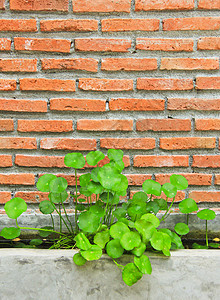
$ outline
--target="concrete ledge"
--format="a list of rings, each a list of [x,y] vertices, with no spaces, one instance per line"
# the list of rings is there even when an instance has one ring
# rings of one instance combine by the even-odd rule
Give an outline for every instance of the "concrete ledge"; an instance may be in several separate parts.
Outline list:
[[[112,260],[104,254],[101,260],[93,262],[89,262],[84,266],[79,267],[74,264],[72,258],[76,251],[74,250],[46,250],[24,249],[0,249],[0,300],[13,300],[17,299],[28,300],[84,300],[88,299],[101,300],[137,300],[141,299],[154,300],[184,300],[188,299],[197,300],[218,300],[220,292],[220,250],[183,250],[173,251],[170,258],[155,254],[147,253],[151,261],[153,270],[152,275],[144,275],[140,281],[131,287],[127,287],[122,280],[121,272],[112,261]],[[123,265],[132,260],[131,256],[125,255],[120,261]]]

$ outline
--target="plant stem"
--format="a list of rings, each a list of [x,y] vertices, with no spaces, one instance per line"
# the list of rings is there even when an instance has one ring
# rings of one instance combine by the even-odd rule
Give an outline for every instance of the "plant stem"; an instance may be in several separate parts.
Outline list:
[[[72,233],[74,233],[74,232],[71,221],[70,221],[67,213],[65,207],[64,203],[62,201],[62,204],[64,211],[66,217],[70,225]],[[71,233],[71,232],[70,231],[70,233]]]
[[[62,218],[61,213],[60,202],[59,204],[59,209],[60,223],[60,232],[62,232]]]
[[[189,214],[187,214],[187,226],[189,223]]]
[[[71,233],[71,232],[67,224],[63,218],[61,214],[61,212],[59,212],[55,206],[54,204],[54,207],[56,211],[60,217],[60,221],[61,219],[64,223],[68,231]],[[50,199],[51,203],[54,203],[51,201]],[[62,227],[61,228],[62,230]]]
[[[77,200],[78,194],[77,179],[77,172],[75,168],[75,178],[76,190],[75,205],[75,225],[76,231],[78,231],[77,216],[77,203],[78,205]]]
[[[175,197],[174,197],[169,208],[168,208],[166,212],[161,219],[160,222],[164,221],[165,217],[168,213],[172,207],[173,203],[174,203]]]
[[[206,245],[208,248],[208,223],[206,219]]]
[[[116,259],[113,259],[114,262],[118,267],[119,268],[123,270],[124,268],[124,266],[119,264],[114,260]]]

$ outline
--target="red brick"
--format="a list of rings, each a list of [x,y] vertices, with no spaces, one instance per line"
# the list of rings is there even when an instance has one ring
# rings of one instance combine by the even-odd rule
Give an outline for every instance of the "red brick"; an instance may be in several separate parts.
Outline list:
[[[133,90],[133,80],[131,79],[108,79],[90,78],[80,78],[79,81],[79,86],[78,84],[79,89],[85,90],[102,91],[128,91]]]
[[[135,155],[134,158],[133,163],[134,167],[161,167],[159,168],[166,167],[188,167],[189,165],[189,156],[177,155],[169,156],[165,156],[159,155],[161,156],[155,155]]]
[[[0,119],[0,132],[3,131],[13,131],[14,129],[14,123],[12,119]]]
[[[89,58],[73,58],[71,59],[42,59],[41,62],[42,66],[42,70],[54,70],[52,69],[59,70],[80,70],[92,72],[97,72],[98,70],[98,61],[97,59]]]
[[[42,32],[46,32],[69,31],[75,31],[80,32],[89,31],[87,32],[93,31],[97,31],[98,29],[98,21],[96,20],[88,19],[82,20],[84,19],[68,19],[66,20],[41,20],[40,23],[40,29]]]
[[[214,9],[220,9],[220,1],[218,0],[199,0],[198,7],[200,9],[205,9],[209,10]]]
[[[20,51],[36,51],[51,52],[70,53],[70,51],[71,41],[66,39],[60,39],[40,38],[32,38],[16,37],[15,36],[14,41],[15,50]]]
[[[37,143],[36,138],[20,137],[1,137],[0,140],[0,149],[37,149]]]
[[[160,20],[158,19],[103,19],[101,22],[103,32],[108,32],[127,31],[158,31],[159,29]]]
[[[0,0],[0,10],[4,10],[5,8],[5,0]]]
[[[19,174],[0,174],[0,184],[9,185],[34,185],[35,183],[35,178],[34,174],[28,173],[21,173]]]
[[[166,78],[138,78],[137,81],[137,89],[142,90],[192,90],[193,88],[193,80],[191,79],[186,79]]]
[[[90,12],[88,13],[95,12],[124,12],[128,13],[130,12],[131,0],[105,0],[101,1],[93,0],[88,1],[86,0],[72,0],[73,10],[73,12]]]
[[[196,80],[196,89],[200,90],[207,89],[213,90],[218,89],[220,89],[220,77],[197,77]]]
[[[220,110],[220,99],[200,99],[194,98],[190,99],[174,98],[168,98],[168,105],[167,109],[170,110],[192,110],[211,111]]]
[[[129,186],[142,186],[143,182],[148,179],[152,179],[152,175],[144,174],[125,174],[126,178],[127,176]]]
[[[12,161],[12,156],[10,155],[0,155],[0,167],[9,167],[13,166]]]
[[[194,8],[194,0],[168,0],[170,1],[158,0],[136,0],[135,3],[135,11],[140,11],[163,10],[190,10]]]
[[[37,72],[37,59],[0,59],[0,71],[3,72]]]
[[[220,168],[220,155],[195,155],[194,154],[193,159],[192,167],[205,168]]]
[[[155,139],[153,138],[101,138],[100,141],[100,146],[101,148],[112,149],[110,148],[119,149],[142,149],[146,150],[150,149],[154,149],[156,144],[155,143]]]
[[[123,158],[123,160],[125,168],[130,166],[130,157],[128,155],[124,155]],[[104,166],[104,165],[109,163],[110,161],[108,157],[109,156],[105,156],[105,158],[98,163],[99,168],[100,167]],[[95,167],[91,167],[86,161],[85,167],[83,168],[93,168]]]
[[[220,17],[193,17],[191,18],[178,18],[164,19],[163,22],[163,30],[168,31],[174,31],[178,30],[182,31],[189,30],[219,30],[220,28]]]
[[[17,131],[24,132],[68,132],[73,131],[73,121],[71,120],[64,120],[66,121],[60,120],[18,120],[18,126]]]
[[[212,176],[211,174],[193,173],[182,173],[178,175],[180,175],[184,176],[187,180],[189,185],[204,186],[210,186],[212,183]],[[165,184],[163,183],[169,182],[170,176],[173,174],[159,174],[155,175],[155,180],[159,182],[161,184]]]
[[[219,59],[217,58],[208,59],[198,58],[162,58],[161,60],[161,64],[160,69],[163,70],[218,70],[219,68]]]
[[[132,99],[124,98],[118,98],[116,99],[111,99],[109,103],[109,109],[115,111],[163,111],[165,108],[165,100],[161,99],[140,99],[130,98]]]
[[[191,129],[191,120],[189,119],[138,119],[136,123],[136,130],[139,131],[190,131]]]
[[[105,100],[87,99],[74,99],[61,98],[57,99],[51,99],[50,102],[50,110],[61,111],[100,111],[98,112],[104,111],[106,110],[105,106],[106,102]]]
[[[11,196],[11,192],[3,191],[1,191],[0,194],[0,204],[4,204],[8,201],[10,201],[12,197]]]
[[[81,119],[77,121],[77,130],[82,131],[132,131],[133,129],[133,120],[124,120],[118,119],[120,120],[105,119],[99,120],[85,119]]]
[[[50,149],[63,150],[68,150],[83,151],[83,150],[87,151],[96,150],[96,140],[94,139],[83,139],[65,138],[42,138],[40,144],[41,149],[45,149],[50,150]]]
[[[198,40],[197,49],[200,50],[220,50],[220,37],[203,37]]]
[[[26,203],[38,203],[45,200],[49,200],[48,198],[48,194],[50,193],[35,191],[19,191],[15,193],[15,197],[19,197],[25,200]]]
[[[11,99],[0,99],[0,111],[6,111],[25,112],[47,112],[47,101],[39,100],[29,100]]]
[[[175,200],[174,202],[178,202],[184,199],[185,199],[185,192],[181,191],[178,191],[176,195]],[[162,191],[161,196],[158,197],[154,196],[151,198],[155,199],[160,198],[166,199],[166,196]],[[128,199],[132,199],[133,195],[137,192],[139,191],[130,191],[130,198]],[[168,198],[168,202],[171,202],[172,201],[172,197],[170,200]]]
[[[79,38],[75,39],[75,50],[78,51],[82,51],[101,52],[128,52],[128,51],[131,46],[131,40],[125,39],[114,39],[94,38]]]
[[[37,30],[37,24],[35,19],[1,19],[0,22],[0,31],[5,31],[22,32],[36,32]]]
[[[0,51],[10,51],[11,49],[11,39],[5,38],[0,38]]]
[[[220,174],[215,174],[215,183],[214,181],[215,185],[220,185]]]
[[[211,137],[175,137],[171,138],[160,138],[160,147],[161,149],[170,150],[174,150],[181,149],[179,150],[192,149],[214,149],[215,147],[215,145],[216,139]]]
[[[12,91],[16,90],[16,80],[4,79],[0,79],[0,91]]]
[[[192,52],[194,43],[193,39],[170,39],[152,38],[137,38],[136,41],[136,49],[140,50],[155,51],[183,51]]]
[[[25,1],[21,0],[10,0],[10,8],[11,10],[26,11],[63,11],[67,12],[68,10],[68,0],[52,0],[48,1],[44,0],[29,0]]]
[[[64,156],[40,156],[22,155],[16,155],[15,160],[15,165],[29,167],[34,167],[53,168],[64,168],[66,167],[64,163]]]
[[[22,78],[24,79],[20,79],[20,90],[35,91],[49,91],[68,92],[74,92],[75,90],[75,81],[73,80],[64,80],[56,79],[36,78]]]
[[[220,119],[197,119],[195,122],[195,129],[198,130],[206,131],[213,130],[220,130]]]
[[[220,191],[192,191],[189,193],[189,197],[193,199],[198,203],[203,202],[219,202],[220,196]]]
[[[102,59],[101,70],[114,71],[119,71],[123,70],[128,71],[137,71],[156,70],[157,68],[157,59],[148,58],[140,59],[142,58],[135,59],[137,58],[105,58],[107,59]]]

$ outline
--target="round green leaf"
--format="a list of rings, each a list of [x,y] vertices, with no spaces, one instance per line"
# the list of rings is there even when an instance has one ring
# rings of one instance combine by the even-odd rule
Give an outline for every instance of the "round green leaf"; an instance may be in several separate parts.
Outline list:
[[[51,174],[46,174],[42,176],[38,179],[38,181],[36,185],[39,191],[45,192],[49,192],[50,190],[50,189],[49,185],[51,181],[57,178],[55,175]]]
[[[117,239],[121,239],[121,238],[125,233],[130,232],[130,231],[127,225],[122,222],[119,222],[115,223],[115,224],[111,226],[110,231],[110,235],[113,237],[111,238]]]
[[[86,157],[86,159],[87,163],[91,166],[93,166],[97,165],[97,163],[105,158],[105,155],[100,151],[92,151],[88,153]]]
[[[80,229],[86,232],[90,232],[91,233],[95,232],[98,228],[100,223],[100,217],[96,214],[89,212],[82,212],[79,216],[78,221],[79,219],[79,221],[78,225]]]
[[[120,184],[121,180],[120,176],[119,175],[118,171],[114,166],[113,168],[110,164],[106,164],[101,168],[100,169],[98,173],[97,177],[102,186],[106,189],[111,189],[118,184]]]
[[[94,168],[91,172],[91,179],[95,182],[99,182],[98,177],[97,178],[98,173],[101,168],[99,167]]]
[[[103,250],[107,242],[109,242],[110,238],[110,235],[108,231],[106,229],[105,231],[99,232],[94,236],[94,243],[101,247]]]
[[[147,213],[154,212],[152,213],[157,214],[159,212],[160,208],[158,204],[154,201],[150,201],[146,203],[146,211]]]
[[[91,175],[89,172],[88,174],[84,174],[79,177],[80,186],[87,186],[88,182],[89,183],[91,179]]]
[[[150,213],[142,215],[141,219],[143,219],[147,221],[148,222],[152,223],[152,224],[156,229],[160,224],[160,220],[154,215]]]
[[[21,231],[21,229],[20,228],[10,227],[6,227],[2,229],[0,233],[0,237],[1,236],[6,239],[12,239],[16,238],[20,235]]]
[[[137,266],[141,273],[146,274],[150,274],[152,273],[152,269],[151,264],[149,258],[145,255],[143,255],[140,257],[135,256],[134,259],[134,264]]]
[[[113,258],[118,258],[123,254],[124,250],[121,245],[119,240],[118,239],[114,239],[114,240],[109,241],[106,246],[106,251],[109,256]]]
[[[189,198],[182,200],[179,204],[179,208],[182,213],[187,213],[185,214],[191,213],[198,210],[198,207],[196,203],[193,199]]]
[[[189,228],[187,224],[183,223],[177,223],[174,228],[176,232],[180,235],[185,235],[189,232]]]
[[[135,227],[137,230],[142,236],[145,241],[150,240],[150,239],[155,231],[156,230],[154,225],[152,223],[148,222],[147,221],[143,219],[140,219],[135,222]]]
[[[171,245],[171,239],[169,235],[165,233],[161,232],[154,231],[153,235],[150,240],[152,247],[157,250],[164,250],[162,249],[166,248],[170,249]]]
[[[109,149],[107,154],[110,160],[117,161],[115,162],[122,160],[123,158],[123,151],[119,149]]]
[[[83,196],[90,197],[92,194],[92,192],[88,191],[87,187],[85,186],[86,187],[81,187],[79,190],[80,194],[85,195]]]
[[[136,283],[136,282],[142,278],[142,274],[143,275],[135,265],[134,263],[128,263],[125,267],[122,273],[122,277],[124,282],[129,286],[131,286]]]
[[[102,248],[97,245],[92,245],[90,249],[89,250],[81,251],[80,252],[83,257],[84,258],[88,261],[91,261],[100,259],[102,255]]]
[[[103,192],[105,193],[102,193],[99,197],[102,201],[106,203],[110,202],[111,203],[114,197],[112,193],[110,192],[109,191],[109,196],[107,192]]]
[[[128,180],[126,176],[122,174],[119,174],[120,182],[115,184],[112,188],[112,190],[117,192],[118,191],[122,191],[127,190],[128,186]]]
[[[59,203],[63,203],[68,198],[68,194],[67,191],[64,190],[64,191],[60,193],[56,193],[50,192],[48,196],[48,197],[52,202],[57,204]]]
[[[148,201],[148,197],[147,194],[141,191],[137,192],[133,195],[133,196],[132,200],[134,201],[138,200],[139,201],[147,202]]]
[[[145,181],[144,182],[142,186],[143,190],[148,194],[151,194],[156,196],[160,196],[161,194],[161,188],[162,188],[160,184],[157,182],[153,180],[149,179]]]
[[[44,214],[49,214],[53,213],[54,209],[54,205],[49,201],[47,200],[43,200],[45,201],[40,202],[39,207],[40,211]]]
[[[81,266],[85,264],[87,260],[83,257],[82,256],[80,253],[76,253],[73,257],[73,260],[76,265]]]
[[[90,181],[87,186],[88,191],[92,192],[94,194],[101,194],[103,192],[103,188],[101,184],[96,182]]]
[[[156,205],[158,205],[160,210],[167,210],[168,208],[168,206],[166,200],[162,198],[158,198],[160,199],[154,199],[154,202],[158,204]]]
[[[100,217],[100,218],[104,216],[105,212],[104,208],[101,206],[97,204],[90,206],[89,211],[90,212],[94,214],[95,214]]]
[[[202,219],[203,220],[211,220],[215,219],[216,215],[214,211],[209,209],[204,209],[200,211],[197,213],[198,218]]]
[[[76,242],[76,247],[83,250],[87,250],[91,248],[92,245],[91,244],[88,239],[85,235],[85,234],[81,232],[82,233],[77,234],[74,239]]]
[[[42,237],[44,237],[44,238],[49,236],[51,233],[50,231],[43,231],[39,230],[38,234]],[[52,230],[53,230],[53,227],[49,226],[45,226],[40,229],[44,229],[47,230],[45,229]]]
[[[33,246],[38,246],[42,244],[44,242],[40,239],[33,239],[30,241],[30,245]]]
[[[146,249],[146,246],[142,241],[139,247],[135,247],[135,248],[131,250],[131,253],[137,256],[142,256]]]
[[[188,182],[184,176],[180,175],[179,175],[174,174],[170,176],[170,181],[172,185],[177,186],[175,187],[179,190],[183,190],[187,188],[188,186]]]
[[[146,204],[145,202],[136,200],[137,201],[132,201],[129,205],[129,207],[127,211],[129,215],[129,216],[133,217],[139,214],[144,214],[146,211]]]
[[[120,160],[116,161],[110,161],[110,164],[114,167],[121,173],[124,168],[124,164],[123,160]]]
[[[127,210],[121,207],[118,208],[113,211],[114,218],[115,216],[119,221],[120,218],[124,218],[127,212]]]
[[[51,192],[56,193],[62,193],[67,188],[68,184],[66,179],[62,177],[60,177],[55,179],[51,181],[50,181],[49,185],[50,189]]]
[[[84,156],[80,153],[70,153],[66,155],[64,159],[64,162],[67,167],[72,167],[76,169],[79,169],[84,167],[85,165],[85,160]]]
[[[170,183],[165,183],[164,185],[163,183],[162,190],[167,197],[169,198],[173,198],[175,197],[177,193],[177,189],[176,186],[175,186]]]
[[[27,205],[25,201],[22,198],[16,197],[7,202],[6,203],[4,207],[5,211],[9,218],[13,219],[17,219],[21,214],[27,210]]]
[[[120,242],[123,248],[128,251],[131,250],[136,247],[139,247],[141,243],[141,238],[138,232],[135,232],[131,231],[126,233],[121,237]]]

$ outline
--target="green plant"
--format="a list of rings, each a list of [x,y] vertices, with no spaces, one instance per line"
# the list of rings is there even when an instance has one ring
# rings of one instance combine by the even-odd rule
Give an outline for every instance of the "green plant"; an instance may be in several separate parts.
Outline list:
[[[51,216],[52,226],[41,228],[20,227],[18,221],[19,216],[28,209],[24,200],[20,198],[14,198],[5,204],[5,211],[9,218],[15,219],[16,227],[10,227],[2,229],[1,236],[7,239],[13,239],[18,237],[22,230],[38,230],[40,236],[44,238],[50,235],[54,235],[52,248],[78,248],[79,252],[73,256],[73,261],[80,266],[89,261],[98,260],[105,251],[122,271],[122,278],[129,287],[139,280],[143,274],[151,274],[152,270],[150,260],[144,252],[148,250],[161,252],[166,256],[170,256],[170,249],[183,249],[181,237],[189,232],[188,221],[189,213],[199,210],[194,200],[189,198],[179,203],[179,210],[187,216],[186,223],[179,223],[175,225],[175,232],[165,228],[158,228],[160,224],[166,220],[170,213],[178,190],[185,190],[188,186],[188,182],[183,176],[174,174],[170,178],[170,182],[161,185],[153,180],[147,180],[142,184],[143,191],[136,192],[133,197],[126,202],[120,204],[120,196],[127,196],[128,181],[125,175],[121,174],[124,168],[123,154],[121,150],[109,149],[108,154],[109,162],[100,167],[98,163],[104,159],[105,155],[99,151],[90,151],[85,158],[81,153],[71,153],[66,155],[64,161],[66,166],[74,169],[75,177],[75,192],[70,195],[75,203],[75,221],[71,221],[65,209],[65,202],[69,195],[67,191],[68,184],[65,178],[59,177],[52,174],[47,174],[40,177],[37,183],[38,191],[49,192],[48,199],[39,203],[39,208],[42,213]],[[134,258],[133,262],[124,266],[118,263],[117,259],[121,257],[124,253],[132,253]],[[92,168],[92,172],[81,175],[78,183],[78,170],[85,167],[86,162]],[[55,231],[53,215],[54,210],[59,216],[59,231]],[[206,220],[214,217],[213,212],[210,218],[211,210],[208,214],[201,210],[197,216]],[[42,243],[42,239],[33,239],[28,247],[36,247]],[[156,215],[161,211],[165,211],[160,220]],[[165,199],[160,196],[163,191]],[[206,233],[206,239],[208,247],[208,238]],[[168,199],[172,200],[168,206]],[[60,213],[63,208],[64,215]],[[19,246],[25,246],[21,242]]]

